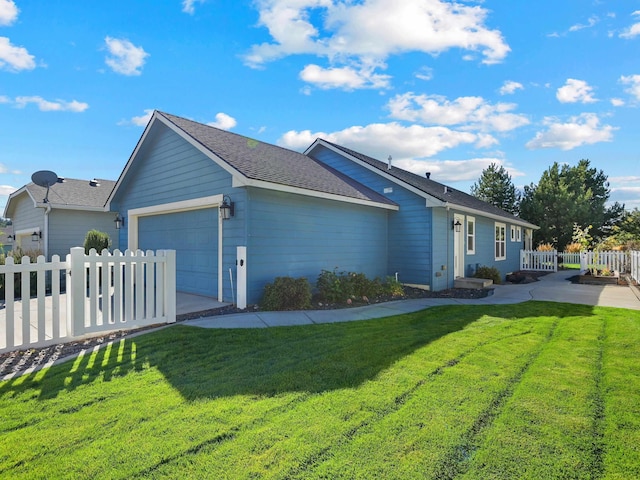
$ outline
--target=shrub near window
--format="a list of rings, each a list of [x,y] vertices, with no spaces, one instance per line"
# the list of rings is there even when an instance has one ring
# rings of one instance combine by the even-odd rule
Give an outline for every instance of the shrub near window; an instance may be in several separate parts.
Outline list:
[[[85,254],[88,255],[91,248],[94,248],[98,254],[102,254],[101,253],[103,249],[109,249],[111,245],[111,241],[108,234],[94,229],[87,232],[84,243]]]
[[[264,310],[269,310],[273,311],[282,310],[300,310],[310,308],[311,304],[311,289],[308,280],[304,277],[295,279],[291,277],[276,277],[273,283],[269,283],[265,285],[263,298],[259,306]]]

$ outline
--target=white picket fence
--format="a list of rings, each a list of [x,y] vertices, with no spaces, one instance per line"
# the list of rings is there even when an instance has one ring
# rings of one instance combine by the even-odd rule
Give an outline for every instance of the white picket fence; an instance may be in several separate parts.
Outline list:
[[[21,349],[37,348],[57,343],[67,342],[85,336],[102,332],[132,329],[154,324],[176,322],[176,259],[174,250],[123,252],[116,250],[111,254],[105,250],[99,255],[93,248],[87,256],[83,248],[75,247],[66,257],[66,261],[60,261],[59,255],[54,255],[51,262],[46,262],[44,256],[39,256],[36,263],[31,263],[29,257],[23,257],[21,264],[14,264],[13,259],[8,257],[5,265],[0,265],[0,275],[4,277],[4,306],[0,310],[0,353]],[[15,276],[20,283],[21,298],[15,299]],[[35,295],[30,294],[35,282]]]
[[[630,260],[631,264],[630,271],[631,276],[637,284],[640,284],[640,251],[631,251],[630,254]]]
[[[606,268],[612,271],[617,271],[622,273],[626,273],[632,271],[632,253],[637,253],[639,252],[601,251],[574,252],[541,251],[521,250],[521,259],[520,266],[521,270],[540,271],[546,271],[555,272],[558,268],[558,257],[562,258],[561,263],[580,265],[580,270],[585,271],[592,268],[602,269]]]
[[[520,270],[535,271],[544,271],[553,272],[557,271],[558,263],[558,256],[556,251],[543,251],[521,250],[520,261]]]

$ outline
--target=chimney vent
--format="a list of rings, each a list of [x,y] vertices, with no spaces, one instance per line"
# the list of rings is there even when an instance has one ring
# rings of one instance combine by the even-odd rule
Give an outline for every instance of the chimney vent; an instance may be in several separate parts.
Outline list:
[[[392,166],[392,157],[390,154],[388,157],[388,170],[391,170]]]
[[[431,172],[426,172],[425,174],[427,179],[430,179]]]

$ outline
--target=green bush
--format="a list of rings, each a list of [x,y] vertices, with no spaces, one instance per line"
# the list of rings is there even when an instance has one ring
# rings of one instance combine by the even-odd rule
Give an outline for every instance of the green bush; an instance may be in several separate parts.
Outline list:
[[[392,277],[389,277],[383,282],[378,278],[372,280],[367,278],[364,273],[344,272],[337,273],[335,268],[334,271],[322,270],[318,278],[316,285],[320,297],[325,301],[329,303],[343,303],[349,299],[363,298],[365,297],[371,299],[383,295],[389,295],[395,297],[404,295],[403,286]]]
[[[498,269],[494,267],[482,266],[475,271],[474,278],[491,279],[494,284],[502,284],[502,278],[500,273]]]
[[[274,282],[265,285],[263,298],[260,305],[263,310],[270,310],[274,311],[287,310],[299,310],[311,308],[311,289],[308,280],[304,277],[295,279],[291,277],[276,277]]]
[[[85,254],[89,254],[90,249],[94,248],[99,255],[103,249],[109,249],[111,246],[111,240],[108,234],[94,229],[87,232],[84,243]]]

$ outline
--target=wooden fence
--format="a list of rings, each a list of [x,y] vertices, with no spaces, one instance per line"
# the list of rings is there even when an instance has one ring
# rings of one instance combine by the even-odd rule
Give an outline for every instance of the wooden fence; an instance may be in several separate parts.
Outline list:
[[[557,271],[558,263],[558,256],[556,251],[543,251],[521,250],[520,259],[520,270],[535,271],[544,271],[553,272]]]
[[[640,251],[631,251],[630,254],[630,260],[631,264],[630,271],[631,276],[636,283],[640,284]]]
[[[50,262],[46,262],[44,256],[39,256],[36,263],[31,263],[29,257],[23,257],[21,264],[14,264],[13,259],[8,257],[5,265],[0,266],[0,277],[4,279],[4,308],[0,308],[0,353],[20,349],[36,348],[68,341],[94,333],[130,329],[154,324],[176,322],[176,259],[174,250],[123,252],[117,250],[112,254],[105,250],[100,255],[93,249],[85,256],[83,248],[74,247],[64,262],[55,254]],[[20,295],[18,299],[15,294],[16,290]],[[19,285],[16,289],[16,279]]]

